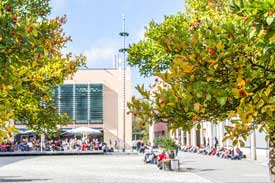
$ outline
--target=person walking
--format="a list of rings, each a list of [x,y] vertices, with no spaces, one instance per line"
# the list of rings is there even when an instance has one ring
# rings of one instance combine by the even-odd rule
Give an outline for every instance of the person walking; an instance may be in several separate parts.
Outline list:
[[[217,149],[218,143],[219,143],[217,137],[215,137],[214,141],[215,139],[214,147],[215,145],[215,149]]]

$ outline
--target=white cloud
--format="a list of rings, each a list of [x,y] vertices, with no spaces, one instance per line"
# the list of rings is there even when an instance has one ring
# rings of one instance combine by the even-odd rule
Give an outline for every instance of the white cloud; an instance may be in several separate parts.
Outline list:
[[[118,50],[122,47],[122,39],[101,39],[94,42],[93,42],[91,46],[87,49],[83,51],[83,53],[87,58],[87,67],[92,68],[108,68],[113,67],[113,62],[114,56],[115,54],[119,54]],[[134,32],[129,38],[127,38],[126,45],[127,47],[129,42],[133,43],[141,40],[145,38],[144,37],[145,29],[143,28],[139,30]]]
[[[117,54],[120,47],[120,44],[111,40],[100,40],[94,44],[87,50],[83,53],[87,58],[87,66],[90,67],[112,67],[114,54]]]
[[[144,39],[145,37],[144,36],[145,32],[145,28],[141,29],[136,33],[135,38],[136,36],[136,41],[139,41]]]

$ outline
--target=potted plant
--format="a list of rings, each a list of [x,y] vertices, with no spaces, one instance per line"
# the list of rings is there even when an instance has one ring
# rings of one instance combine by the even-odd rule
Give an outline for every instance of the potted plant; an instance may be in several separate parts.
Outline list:
[[[164,149],[164,151],[168,154],[168,158],[167,159],[163,161],[163,164],[164,170],[172,170],[171,167],[171,160],[174,160],[175,158],[174,150],[178,147],[177,146],[174,140],[169,137],[165,136],[160,136],[162,137],[157,138],[155,142],[157,145]]]

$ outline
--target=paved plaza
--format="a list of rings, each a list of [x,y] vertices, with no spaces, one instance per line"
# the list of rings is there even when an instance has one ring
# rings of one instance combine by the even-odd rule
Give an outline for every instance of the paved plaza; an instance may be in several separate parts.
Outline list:
[[[196,154],[187,152],[188,153],[184,153],[180,152],[180,159],[185,170],[193,173],[207,179],[214,183],[268,183],[268,166],[266,158],[261,158],[261,160],[255,161],[243,159],[241,160],[231,160],[221,159],[217,157]]]
[[[180,153],[180,157],[182,165],[182,171],[178,172],[159,171],[155,165],[143,164],[141,155],[92,155],[70,156],[48,156],[26,157],[0,157],[0,182],[24,182],[59,183],[94,183],[98,182],[110,183],[123,182],[121,183],[140,182],[175,183],[179,182],[184,183],[246,183],[250,182],[255,183],[264,183],[268,182],[268,175],[266,163],[254,162],[247,160],[236,161],[226,160],[189,153]]]

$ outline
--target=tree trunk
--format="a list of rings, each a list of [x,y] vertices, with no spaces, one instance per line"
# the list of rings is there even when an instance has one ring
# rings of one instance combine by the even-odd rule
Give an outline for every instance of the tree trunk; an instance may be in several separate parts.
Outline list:
[[[271,183],[275,183],[275,131],[272,131],[272,133],[270,133],[269,149],[269,165],[270,181]]]

